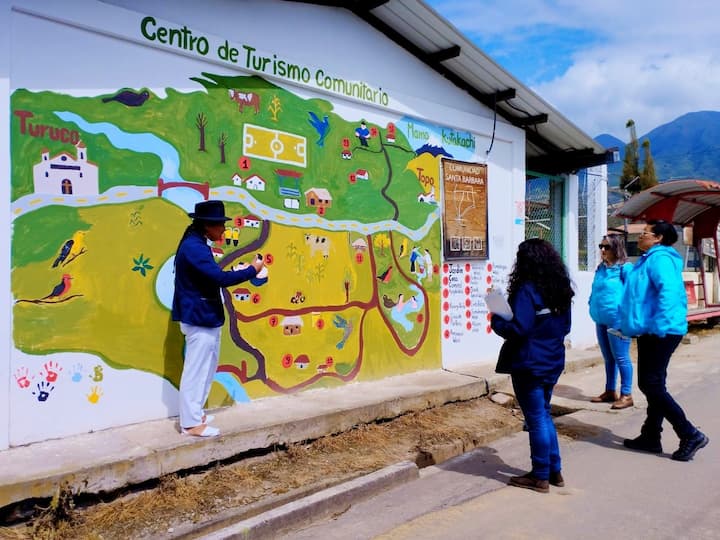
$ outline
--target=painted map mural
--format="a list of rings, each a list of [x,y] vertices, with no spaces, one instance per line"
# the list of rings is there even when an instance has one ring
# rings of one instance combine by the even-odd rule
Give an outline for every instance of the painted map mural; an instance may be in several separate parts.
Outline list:
[[[170,321],[174,252],[195,203],[208,198],[223,200],[230,217],[223,241],[211,247],[221,268],[230,268],[262,253],[268,271],[250,282],[223,291],[227,322],[223,331],[220,364],[210,399],[212,406],[441,366],[439,161],[443,157],[470,158],[473,136],[390,114],[380,123],[378,110],[353,109],[353,118],[340,117],[330,100],[301,96],[257,77],[202,74],[191,78],[197,90],[180,92],[169,88],[161,95],[145,88],[126,88],[93,97],[20,89],[12,93],[12,246],[13,342],[24,358],[11,364],[15,386],[42,407],[57,393],[74,387],[90,405],[101,403],[115,374],[132,370],[159,377],[178,387],[184,345],[177,323]]]

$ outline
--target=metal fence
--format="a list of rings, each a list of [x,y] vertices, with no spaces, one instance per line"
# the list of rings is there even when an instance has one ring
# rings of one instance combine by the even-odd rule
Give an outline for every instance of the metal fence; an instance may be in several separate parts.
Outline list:
[[[525,238],[541,238],[550,242],[562,255],[563,249],[563,221],[562,217],[563,203],[563,183],[561,178],[543,176],[528,179],[526,183],[526,194],[525,209],[526,213],[525,228]]]

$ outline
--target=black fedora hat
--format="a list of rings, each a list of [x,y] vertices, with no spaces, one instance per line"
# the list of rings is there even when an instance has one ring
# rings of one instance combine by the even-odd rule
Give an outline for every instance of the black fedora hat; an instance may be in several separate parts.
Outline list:
[[[216,222],[222,222],[230,220],[232,218],[225,216],[224,202],[217,200],[209,200],[200,202],[195,205],[195,211],[188,214],[190,218],[200,220]]]

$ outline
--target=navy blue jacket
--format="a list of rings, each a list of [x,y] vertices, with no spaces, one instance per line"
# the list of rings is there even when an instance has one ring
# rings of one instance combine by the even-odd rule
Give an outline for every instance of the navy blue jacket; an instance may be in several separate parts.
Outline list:
[[[236,271],[223,271],[216,262],[205,237],[192,230],[180,243],[175,259],[175,285],[171,319],[195,326],[214,327],[222,326],[225,319],[219,288],[234,285],[255,277],[257,271],[252,266]]]
[[[512,376],[529,376],[550,383],[555,383],[564,369],[565,359],[564,337],[569,333],[571,326],[571,314],[570,310],[555,314],[548,311],[539,293],[532,283],[524,283],[510,301],[514,316],[512,320],[508,321],[496,315],[492,315],[491,326],[496,333],[507,340],[514,340],[518,345],[512,361]]]

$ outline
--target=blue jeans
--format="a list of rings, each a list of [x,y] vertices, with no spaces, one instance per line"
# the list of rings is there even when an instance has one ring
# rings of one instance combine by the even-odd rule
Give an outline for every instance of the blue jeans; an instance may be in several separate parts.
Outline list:
[[[533,476],[540,479],[548,480],[551,472],[561,472],[561,461],[556,430],[550,412],[550,404],[554,383],[548,383],[523,375],[512,375],[512,382],[516,397],[521,408],[528,428]]]
[[[682,335],[667,335],[663,338],[649,334],[637,337],[638,353],[638,384],[639,388],[647,398],[647,416],[641,431],[646,438],[659,441],[662,430],[663,419],[667,419],[680,439],[686,439],[695,435],[697,430],[687,419],[683,410],[668,392],[666,387],[667,369],[671,356],[681,341]]]
[[[599,346],[604,359],[606,374],[606,391],[610,391],[615,392],[617,384],[617,373],[619,370],[621,382],[620,392],[624,395],[630,395],[632,391],[633,368],[629,354],[631,339],[627,337],[622,337],[608,332],[608,326],[600,324],[596,324],[596,333]]]

